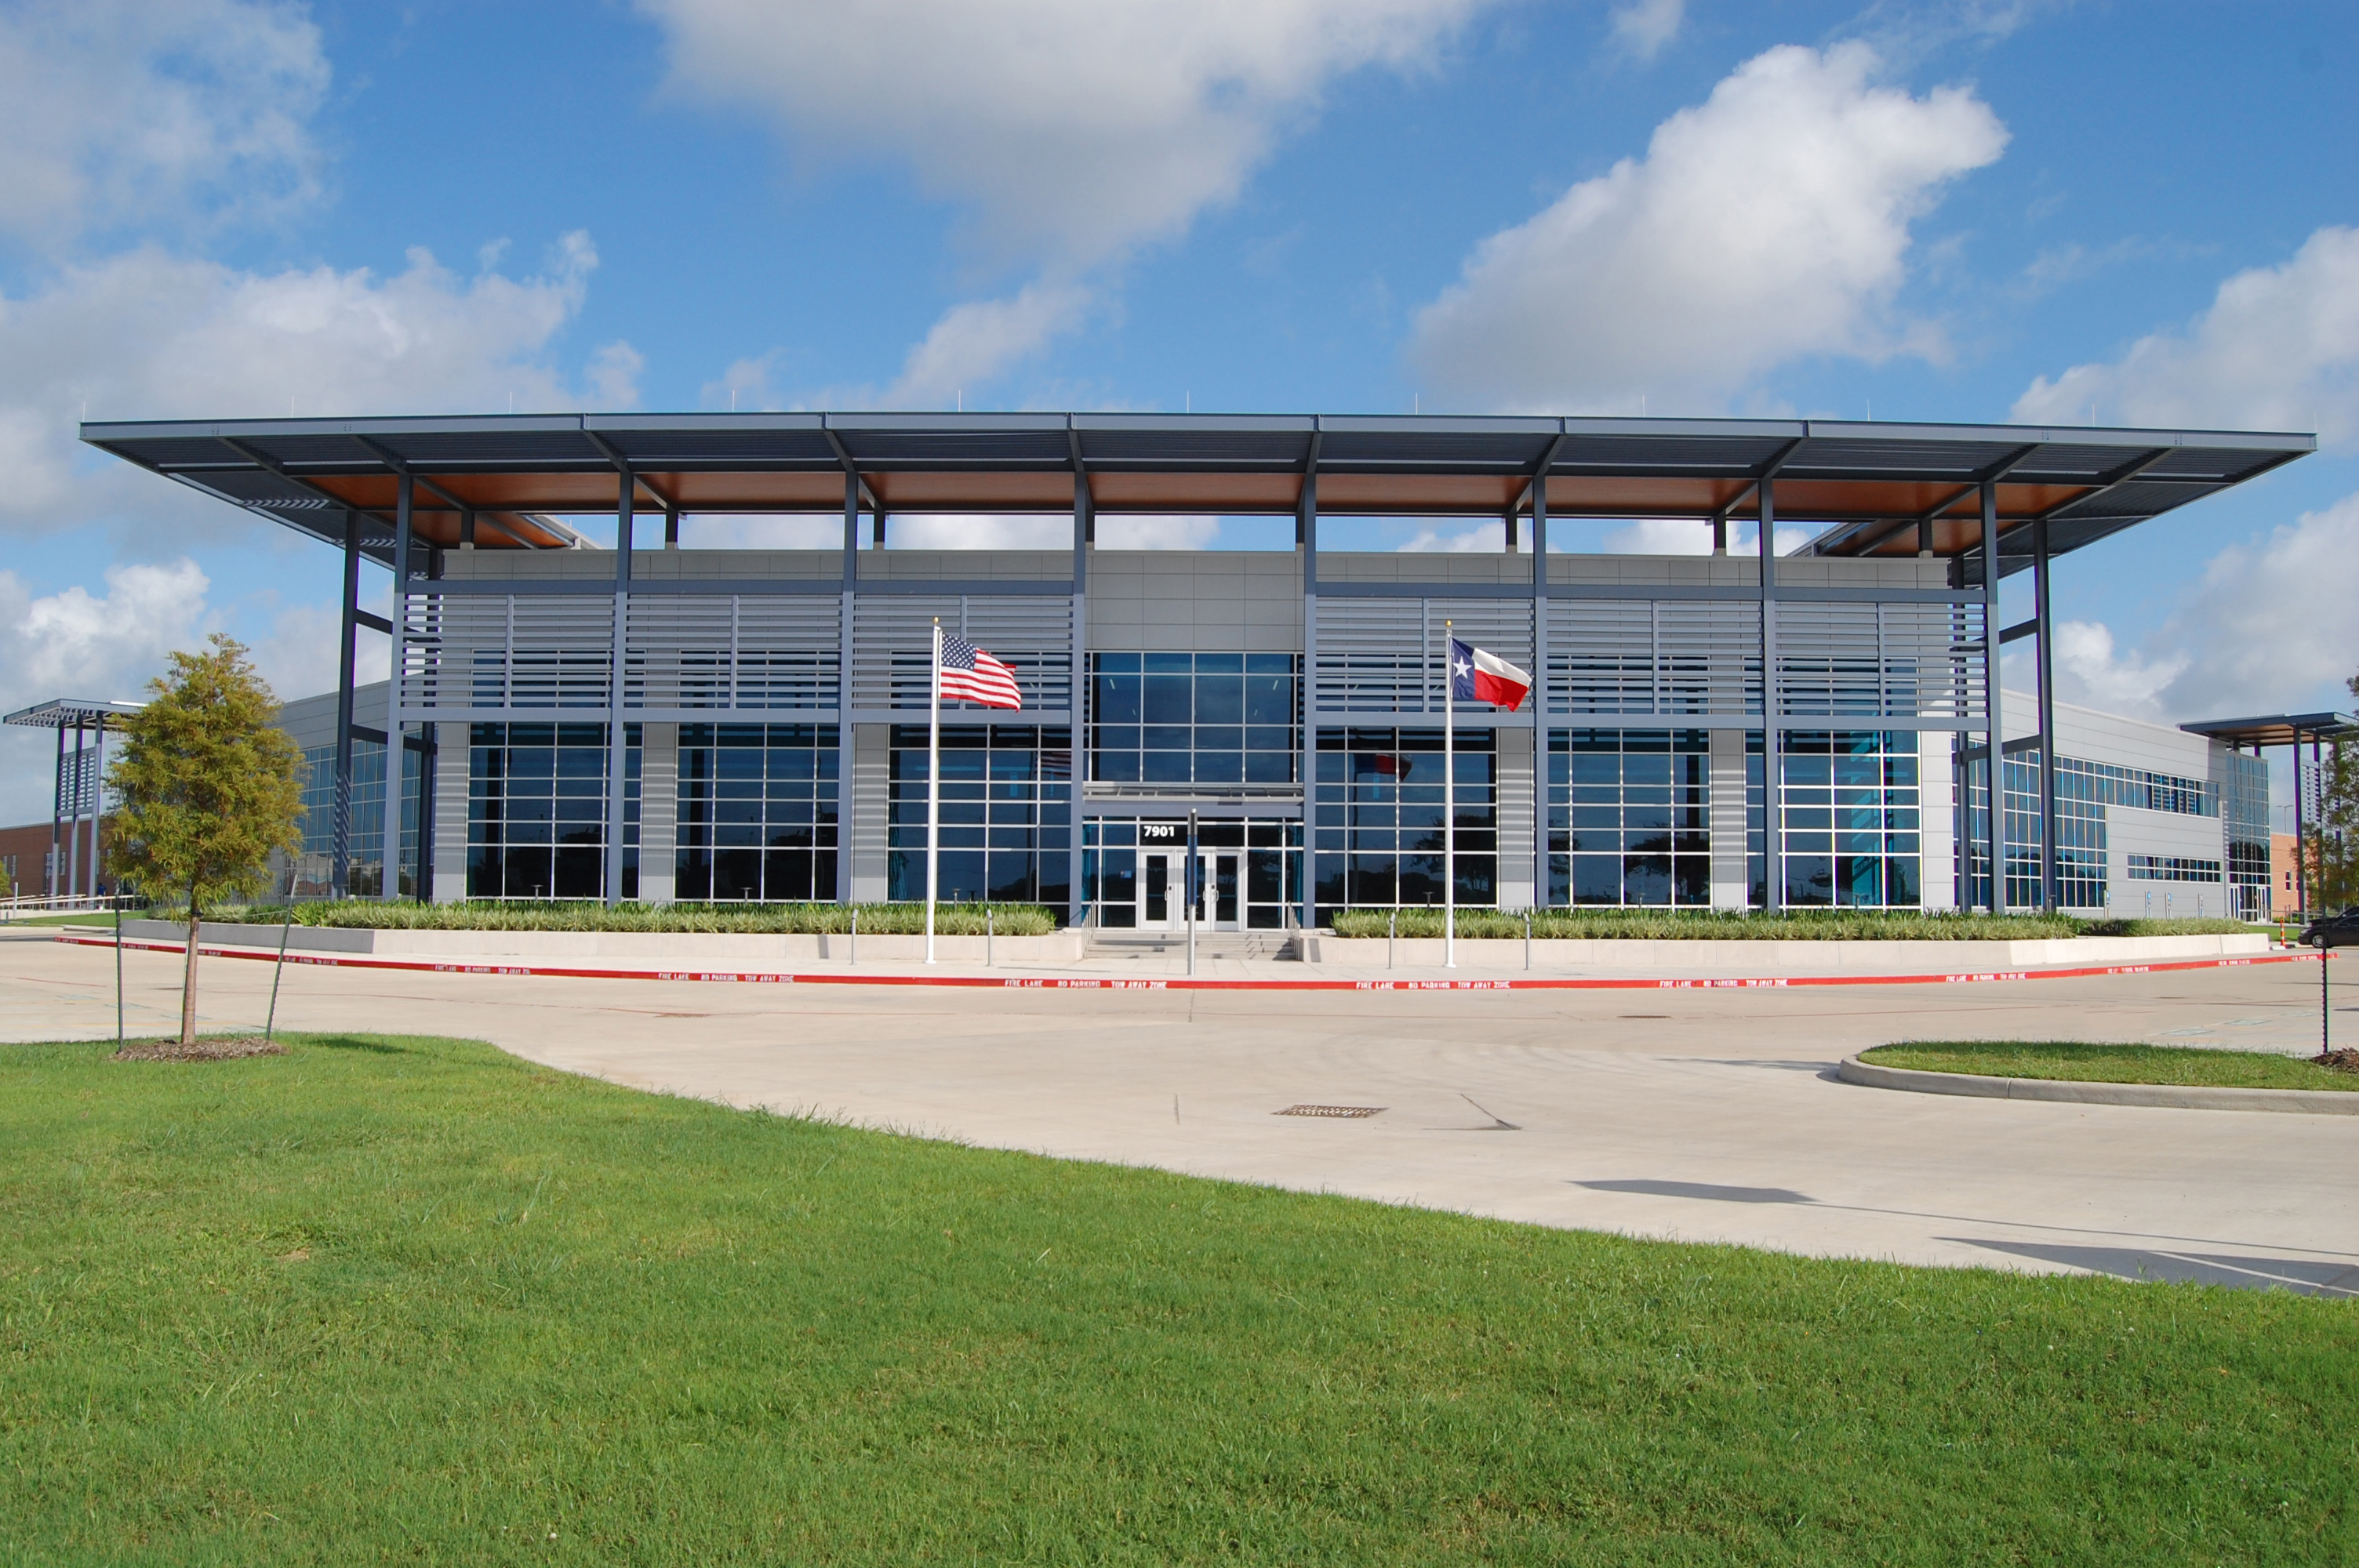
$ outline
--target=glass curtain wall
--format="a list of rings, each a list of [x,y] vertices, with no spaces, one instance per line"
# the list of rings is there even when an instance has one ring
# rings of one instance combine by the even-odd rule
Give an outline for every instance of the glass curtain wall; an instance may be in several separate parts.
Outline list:
[[[832,902],[836,898],[838,840],[838,728],[833,725],[699,724],[680,726],[675,896],[684,901]]]
[[[1313,809],[1315,900],[1321,923],[1340,908],[1441,906],[1443,898],[1443,731],[1439,728],[1354,727],[1319,730]],[[1455,749],[1455,900],[1468,908],[1496,905],[1495,733],[1488,728],[1459,730]]]
[[[1701,906],[1711,903],[1710,741],[1706,730],[1582,729],[1549,732],[1549,904]]]
[[[2201,780],[2060,755],[2057,762],[2059,901],[2064,908],[2107,908],[2110,898],[2108,860],[2110,812],[2117,807],[2185,816],[2219,816],[2223,809],[2220,792]],[[2039,752],[2031,749],[2003,759],[2006,892],[2010,909],[2036,908],[2041,900],[2039,857],[2042,836],[2038,800]],[[1989,907],[1991,889],[1987,852],[1978,848],[1986,838],[1989,806],[1987,761],[1966,767],[1960,856],[1962,903],[1971,907]],[[2263,763],[2256,834],[2259,844],[2250,897],[2266,898],[2267,884],[2266,854],[2267,786]],[[2140,869],[2134,855],[2127,875],[2133,881],[2149,880],[2152,871]]]
[[[1291,654],[1238,654],[1099,653],[1092,655],[1091,778],[1107,784],[1286,785],[1296,782],[1299,746],[1299,656]]]
[[[607,829],[605,800],[607,727],[597,723],[477,723],[471,726],[468,897],[486,899],[597,899],[603,897]],[[637,896],[642,748],[639,725],[627,723],[622,890],[625,899]]]
[[[940,732],[941,769],[939,827],[939,896],[945,902],[985,901],[1044,903],[1060,909],[1069,903],[1073,792],[1071,730],[1060,727],[943,724]],[[894,725],[891,734],[887,874],[889,898],[919,901],[925,897],[928,794],[928,730],[925,725]]]
[[[304,749],[302,846],[291,868],[289,896],[299,899],[326,898],[332,892],[336,747],[332,745]],[[355,739],[353,745],[350,838],[353,862],[347,887],[353,896],[376,897],[382,891],[382,841],[386,789],[385,745]],[[424,753],[404,748],[399,892],[416,897],[418,888],[419,804],[426,770]]]
[[[1918,907],[1921,904],[1919,740],[1913,731],[1795,731],[1783,734],[1782,847],[1786,907]]]
[[[2264,919],[2271,913],[2269,795],[2267,765],[2262,758],[2231,751],[2223,755],[2225,777],[2221,797],[2226,849],[2228,883],[2233,913],[2245,919]]]

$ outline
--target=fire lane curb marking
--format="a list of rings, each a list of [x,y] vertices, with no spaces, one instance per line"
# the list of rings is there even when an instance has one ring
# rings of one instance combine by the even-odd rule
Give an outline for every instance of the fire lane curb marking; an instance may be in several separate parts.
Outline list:
[[[605,968],[387,958],[288,952],[283,961],[291,965],[448,974],[719,983],[935,987],[1006,989],[1377,991],[1488,991],[1578,989],[1735,989],[1881,985],[1966,984],[2162,973],[2320,960],[2316,953],[2301,952],[2134,964],[1949,973],[1728,978],[1567,977],[1525,979],[1313,979],[1010,978]],[[279,962],[277,951],[201,945],[199,956]],[[186,943],[134,938],[121,944],[126,949],[182,954]],[[115,943],[97,936],[60,935],[53,939],[67,945],[108,947]]]

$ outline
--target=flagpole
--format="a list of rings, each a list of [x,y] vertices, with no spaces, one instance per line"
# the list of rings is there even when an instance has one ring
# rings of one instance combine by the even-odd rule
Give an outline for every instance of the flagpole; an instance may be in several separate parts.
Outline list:
[[[1443,874],[1445,896],[1445,968],[1455,968],[1454,873],[1454,708],[1453,622],[1445,619],[1445,837]]]
[[[941,661],[941,629],[937,616],[932,627],[928,791],[925,929],[925,962],[931,966],[935,961],[935,909],[937,895],[940,752],[940,693]]]

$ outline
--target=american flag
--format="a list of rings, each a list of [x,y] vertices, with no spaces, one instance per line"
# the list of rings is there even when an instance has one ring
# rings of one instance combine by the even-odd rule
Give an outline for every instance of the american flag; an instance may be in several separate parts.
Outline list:
[[[964,699],[987,707],[1021,709],[1021,697],[1011,669],[993,655],[962,637],[944,632],[940,637],[940,697],[943,699]]]

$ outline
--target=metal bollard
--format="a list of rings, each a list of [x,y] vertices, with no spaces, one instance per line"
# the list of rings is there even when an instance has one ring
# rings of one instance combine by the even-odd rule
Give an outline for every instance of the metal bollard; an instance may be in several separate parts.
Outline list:
[[[848,963],[856,967],[857,952],[858,911],[856,904],[851,911],[851,928]]]
[[[986,906],[986,967],[994,967],[994,911]]]
[[[1525,939],[1524,969],[1528,972],[1532,968],[1532,920],[1530,913],[1527,909],[1524,914]]]
[[[1397,910],[1388,912],[1387,925],[1387,969],[1393,968],[1395,961],[1395,949],[1397,935]]]

